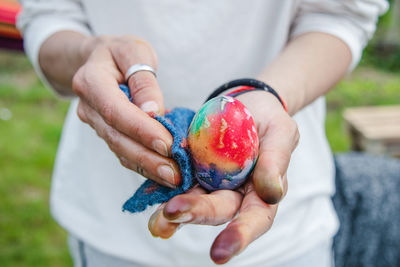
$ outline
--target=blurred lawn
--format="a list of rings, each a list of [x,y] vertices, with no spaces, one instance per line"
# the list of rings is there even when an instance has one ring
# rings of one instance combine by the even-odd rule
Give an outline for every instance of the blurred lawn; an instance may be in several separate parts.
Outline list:
[[[0,52],[0,266],[72,266],[65,243],[66,236],[63,230],[50,218],[48,207],[49,203],[48,198],[52,167],[63,120],[68,104],[55,99],[49,91],[45,90],[34,74],[30,65],[25,57],[19,54]]]
[[[0,235],[0,266],[72,266],[66,246],[66,234],[50,217],[48,207],[48,198],[52,167],[61,130],[63,119],[67,110],[68,104],[55,98],[48,90],[44,89],[33,72],[26,58],[21,54],[0,52]],[[328,138],[334,151],[347,151],[349,147],[349,139],[343,129],[341,113],[346,106],[400,104],[400,78],[396,73],[383,72],[365,66],[356,70],[354,74],[343,81],[328,96],[328,105],[327,126]]]

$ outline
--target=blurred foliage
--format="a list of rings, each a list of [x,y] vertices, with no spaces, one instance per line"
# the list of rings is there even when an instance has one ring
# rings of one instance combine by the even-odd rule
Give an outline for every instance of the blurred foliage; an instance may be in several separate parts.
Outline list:
[[[392,19],[393,13],[393,4],[395,0],[387,0],[387,1],[389,4],[389,9],[384,15],[380,17],[378,24],[378,28],[388,28],[390,25]]]
[[[332,149],[335,152],[350,151],[350,137],[344,127],[342,114],[344,109],[348,107],[359,106],[396,105],[400,105],[400,76],[395,73],[383,71],[375,68],[367,67],[360,67],[351,75],[338,84],[335,89],[327,94],[327,111],[326,126],[327,136]]]
[[[380,17],[376,33],[373,39],[369,44],[364,51],[362,60],[361,61],[361,65],[366,66],[370,66],[388,71],[395,72],[400,72],[400,25],[394,25],[395,16],[400,14],[395,14],[394,5],[392,5],[396,2],[396,8],[400,10],[400,5],[399,0],[394,0],[389,0],[390,7],[387,13]],[[396,35],[393,39],[397,39],[396,43],[389,42],[386,40],[389,34]]]
[[[361,61],[360,65],[365,66],[369,66],[392,72],[400,72],[400,45],[388,45],[376,43],[372,43],[368,45],[364,51],[363,58]]]

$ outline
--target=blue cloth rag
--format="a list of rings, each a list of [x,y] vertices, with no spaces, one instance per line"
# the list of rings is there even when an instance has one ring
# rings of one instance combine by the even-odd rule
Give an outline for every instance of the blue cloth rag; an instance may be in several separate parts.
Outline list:
[[[134,195],[125,202],[123,206],[123,211],[128,211],[132,213],[144,211],[147,207],[152,205],[166,202],[176,195],[184,193],[192,187],[195,182],[192,175],[191,158],[186,141],[188,129],[195,114],[195,112],[189,109],[183,108],[175,108],[164,116],[155,116],[155,119],[161,123],[171,134],[173,136],[172,153],[172,157],[177,163],[181,171],[182,183],[180,186],[175,189],[168,188],[150,180],[145,181],[134,194]],[[129,89],[126,85],[120,85],[120,89],[124,92],[132,103],[132,98]]]

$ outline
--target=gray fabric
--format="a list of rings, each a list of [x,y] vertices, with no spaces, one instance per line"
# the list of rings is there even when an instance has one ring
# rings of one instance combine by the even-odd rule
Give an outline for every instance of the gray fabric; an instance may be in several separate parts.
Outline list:
[[[400,267],[400,160],[386,157],[374,156],[362,153],[350,153],[336,156],[336,193],[333,200],[341,225],[339,231],[334,240],[334,249],[336,266],[341,267],[349,266],[354,267]]]

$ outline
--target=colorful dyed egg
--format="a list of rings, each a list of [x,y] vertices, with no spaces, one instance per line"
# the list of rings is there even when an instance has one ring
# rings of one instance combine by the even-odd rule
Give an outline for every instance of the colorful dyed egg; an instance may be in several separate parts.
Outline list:
[[[258,155],[259,142],[256,127],[253,119],[248,109],[240,101],[228,96],[220,96],[212,99],[205,103],[201,109],[195,115],[189,129],[188,138],[188,143],[193,161],[193,167],[195,171],[195,176],[199,183],[205,188],[212,191],[222,189],[234,189],[243,184],[254,166]]]

